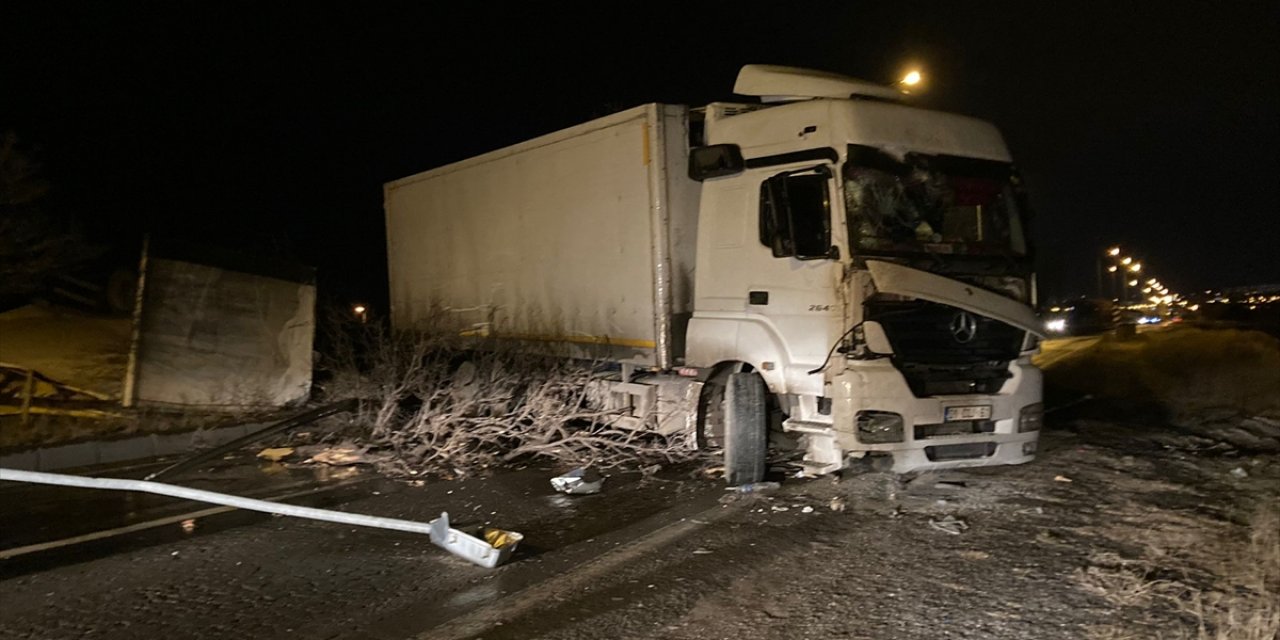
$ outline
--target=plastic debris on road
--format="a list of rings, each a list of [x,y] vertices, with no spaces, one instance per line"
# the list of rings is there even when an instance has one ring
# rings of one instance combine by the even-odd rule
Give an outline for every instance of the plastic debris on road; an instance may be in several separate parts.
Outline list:
[[[769,482],[755,482],[726,488],[726,491],[730,491],[740,493],[755,493],[779,489],[781,485],[777,482]]]
[[[279,447],[275,448],[269,447],[258,452],[257,457],[273,462],[278,462],[293,454],[295,450],[291,447]]]
[[[566,494],[579,495],[594,494],[600,492],[604,481],[603,477],[586,468],[577,468],[563,475],[552,478],[550,482],[555,490]]]
[[[1070,478],[1062,475],[1056,475],[1053,480],[1057,482],[1070,483],[1074,481]]]
[[[936,530],[953,535],[959,535],[970,528],[968,523],[964,520],[951,515],[947,515],[940,519],[929,519],[930,526]]]

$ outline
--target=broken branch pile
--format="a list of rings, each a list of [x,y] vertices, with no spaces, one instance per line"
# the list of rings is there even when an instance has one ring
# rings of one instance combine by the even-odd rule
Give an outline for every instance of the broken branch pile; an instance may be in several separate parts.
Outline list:
[[[594,363],[518,351],[506,345],[487,343],[460,344],[454,339],[426,334],[393,334],[375,328],[362,331],[353,342],[336,345],[331,380],[324,387],[328,396],[352,395],[366,399],[355,421],[370,446],[392,454],[381,466],[392,473],[416,475],[426,473],[461,475],[534,457],[566,464],[625,467],[689,459],[697,453],[685,446],[685,439],[616,426],[617,411],[604,410],[596,400],[609,375]]]

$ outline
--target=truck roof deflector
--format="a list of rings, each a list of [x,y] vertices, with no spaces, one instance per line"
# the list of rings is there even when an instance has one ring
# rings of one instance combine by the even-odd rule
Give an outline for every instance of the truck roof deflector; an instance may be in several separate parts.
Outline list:
[[[900,100],[904,95],[895,88],[830,72],[775,65],[749,64],[741,68],[732,92],[739,95],[760,97],[766,103],[822,98],[847,99],[855,95],[890,100]]]
[[[911,297],[956,307],[1010,324],[1042,337],[1046,335],[1040,321],[1032,310],[1022,303],[978,287],[920,270],[884,261],[868,260],[867,265],[877,290],[886,293]]]

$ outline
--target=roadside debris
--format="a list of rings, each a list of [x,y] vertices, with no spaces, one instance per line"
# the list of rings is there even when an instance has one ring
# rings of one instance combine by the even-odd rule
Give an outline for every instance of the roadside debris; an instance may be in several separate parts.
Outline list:
[[[274,448],[268,447],[258,452],[257,457],[273,462],[278,462],[293,454],[295,450],[291,447],[280,447]]]
[[[180,460],[165,468],[146,476],[144,480],[152,481],[173,476],[192,469],[206,462],[234,452],[247,445],[284,431],[317,421],[335,414],[357,410],[360,401],[353,398],[322,406],[281,421],[221,445],[206,450]]]
[[[930,519],[929,523],[931,527],[939,531],[953,535],[959,535],[968,530],[970,525],[964,520],[956,517],[952,515],[948,515],[940,519]]]
[[[523,538],[522,534],[516,532],[493,528],[486,528],[483,533],[484,540],[491,546],[499,550],[506,549],[509,545],[513,549]]]
[[[576,468],[563,475],[551,479],[551,483],[554,489],[559,492],[574,495],[581,495],[594,494],[601,491],[604,478],[592,470],[584,468]]]
[[[493,568],[509,559],[524,536],[516,532],[496,529],[487,529],[482,532],[483,540],[456,529],[450,527],[448,512],[442,512],[440,517],[427,523],[431,542],[453,554],[482,567]]]
[[[1067,476],[1061,475],[1057,475],[1053,478],[1055,482],[1071,483],[1073,480]]]
[[[143,492],[267,513],[275,517],[292,517],[429,535],[431,542],[451,553],[482,567],[492,568],[509,558],[524,536],[515,532],[493,529],[484,531],[484,540],[450,527],[448,513],[426,523],[364,514],[315,508],[249,498],[157,482],[119,478],[100,478],[0,468],[0,481],[24,482],[94,489]]]
[[[837,496],[832,498],[829,504],[830,511],[840,512],[844,511],[846,507],[846,502],[844,498]]]
[[[776,482],[755,482],[732,487],[728,487],[724,490],[740,493],[756,493],[776,490],[780,488],[780,483]]]
[[[1243,479],[1247,478],[1249,474],[1241,467],[1235,467],[1229,472],[1232,477],[1239,479]]]
[[[311,455],[303,462],[310,463],[319,463],[331,466],[348,466],[358,464],[372,464],[382,461],[386,456],[369,454],[367,447],[359,446],[351,442],[345,442],[329,447]]]

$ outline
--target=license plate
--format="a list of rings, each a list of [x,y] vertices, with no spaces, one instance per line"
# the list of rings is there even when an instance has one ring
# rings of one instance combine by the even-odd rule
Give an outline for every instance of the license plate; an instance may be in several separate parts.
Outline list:
[[[954,406],[945,408],[944,415],[944,422],[979,420],[986,420],[991,418],[993,408],[989,405],[982,405],[980,406]]]

